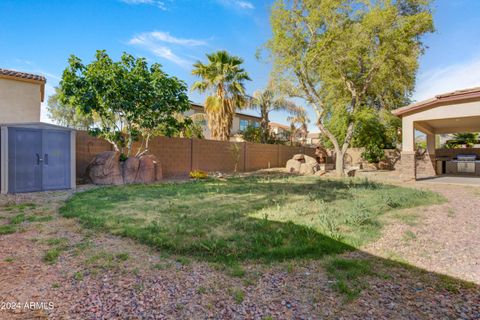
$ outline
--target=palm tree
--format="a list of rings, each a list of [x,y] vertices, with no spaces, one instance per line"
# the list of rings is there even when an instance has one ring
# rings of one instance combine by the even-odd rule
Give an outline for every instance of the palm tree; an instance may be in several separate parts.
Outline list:
[[[478,133],[458,133],[453,135],[456,143],[459,144],[465,144],[467,148],[468,147],[471,147],[478,142]]]
[[[298,108],[295,103],[286,99],[275,87],[272,81],[270,81],[266,89],[262,90],[257,90],[254,94],[250,102],[250,106],[252,109],[256,109],[260,111],[261,121],[261,132],[262,130],[261,139],[261,143],[267,143],[270,135],[269,124],[269,116],[270,112],[275,111],[286,111],[292,114],[294,114]]]
[[[208,125],[213,139],[222,140],[229,140],[234,115],[236,110],[244,107],[248,104],[245,92],[244,82],[250,79],[246,71],[241,67],[243,59],[231,55],[225,51],[219,51],[211,54],[207,54],[208,64],[204,64],[199,61],[194,64],[192,74],[202,79],[193,83],[192,90],[196,90],[202,93],[210,90],[210,95],[206,98],[205,105],[205,110],[207,117]]]
[[[293,145],[294,140],[298,135],[302,140],[306,140],[308,133],[308,124],[310,121],[307,114],[305,109],[302,107],[298,107],[292,110],[293,115],[286,119],[290,122],[291,130],[291,144]]]

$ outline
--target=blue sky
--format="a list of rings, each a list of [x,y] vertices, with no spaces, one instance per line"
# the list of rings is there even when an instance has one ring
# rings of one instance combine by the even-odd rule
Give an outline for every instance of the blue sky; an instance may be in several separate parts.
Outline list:
[[[47,94],[51,94],[58,82],[70,54],[75,54],[86,62],[91,61],[96,49],[106,49],[116,60],[123,51],[147,58],[151,62],[160,62],[166,72],[186,81],[190,86],[195,79],[190,75],[192,62],[205,59],[205,53],[224,49],[245,59],[245,67],[253,80],[246,85],[249,93],[265,86],[270,70],[270,65],[256,60],[255,55],[258,48],[270,37],[269,10],[273,0],[70,0],[0,0],[0,67],[43,74],[48,78]],[[480,0],[438,0],[433,4],[436,32],[425,37],[425,41],[429,48],[422,58],[414,98],[421,101],[438,93],[480,85],[480,21],[478,17],[480,10]],[[286,114],[277,114],[272,116],[273,121],[286,123]],[[190,92],[190,100],[202,103],[203,96]],[[42,121],[49,121],[43,104]],[[310,131],[319,131],[311,124]]]

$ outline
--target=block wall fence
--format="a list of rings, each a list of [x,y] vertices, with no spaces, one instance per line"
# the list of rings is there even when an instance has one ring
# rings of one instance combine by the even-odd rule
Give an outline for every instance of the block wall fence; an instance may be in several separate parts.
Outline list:
[[[155,137],[150,142],[149,153],[155,155],[161,164],[164,177],[169,178],[186,176],[192,170],[231,172],[235,171],[235,154],[239,155],[238,160],[237,172],[246,172],[269,168],[282,167],[296,154],[301,153],[315,157],[315,148],[309,147],[297,147],[281,145],[261,144],[246,142],[231,142],[197,139]],[[112,151],[113,147],[107,141],[91,136],[86,131],[77,131],[76,138],[76,165],[77,179],[83,179],[88,165],[95,155],[104,151]],[[238,151],[234,153],[235,143]]]

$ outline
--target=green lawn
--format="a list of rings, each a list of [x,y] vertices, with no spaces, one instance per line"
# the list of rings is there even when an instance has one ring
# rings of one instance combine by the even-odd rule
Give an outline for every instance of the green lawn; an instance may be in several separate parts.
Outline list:
[[[85,227],[100,230],[135,239],[152,246],[172,253],[214,261],[232,262],[246,260],[268,261],[295,258],[317,258],[327,254],[340,253],[361,245],[377,237],[382,227],[380,216],[388,211],[442,202],[441,196],[431,192],[379,184],[363,180],[327,180],[314,177],[264,176],[222,180],[216,179],[178,183],[99,188],[74,195],[60,211],[67,217],[77,217]]]

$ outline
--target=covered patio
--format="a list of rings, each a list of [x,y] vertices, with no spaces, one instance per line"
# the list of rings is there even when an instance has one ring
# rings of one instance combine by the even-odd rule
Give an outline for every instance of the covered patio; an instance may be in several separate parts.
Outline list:
[[[480,132],[480,87],[438,95],[433,98],[394,110],[393,114],[402,118],[402,145],[401,160],[398,168],[403,180],[413,180],[418,178],[433,177],[444,174],[461,176],[480,177],[480,148],[460,148],[452,149],[436,148],[436,135],[472,132]],[[424,154],[417,154],[415,148],[416,129],[426,135],[426,149]],[[469,155],[471,159],[466,159],[461,155]]]

